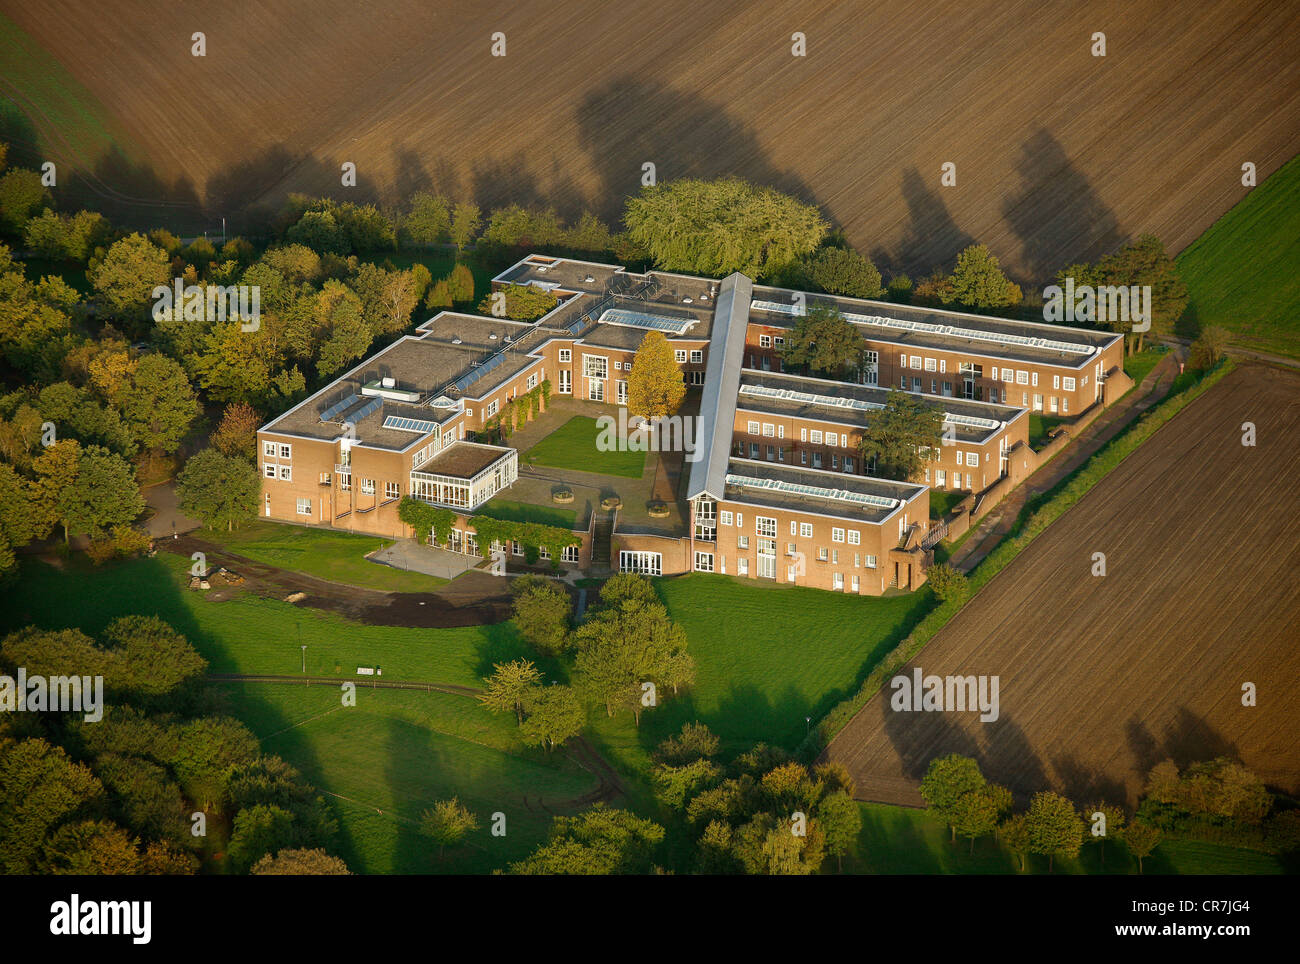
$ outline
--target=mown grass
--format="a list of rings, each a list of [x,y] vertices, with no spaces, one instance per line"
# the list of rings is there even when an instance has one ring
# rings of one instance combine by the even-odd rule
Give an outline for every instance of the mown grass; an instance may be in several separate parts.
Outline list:
[[[528,503],[493,499],[476,510],[475,514],[499,520],[526,523],[534,523],[572,530],[576,523],[576,510],[555,506],[545,506]]]
[[[578,416],[570,419],[523,454],[522,459],[527,463],[557,468],[639,479],[644,473],[646,453],[630,451],[601,451],[597,449],[597,438],[600,432],[594,417]]]
[[[1020,857],[1009,852],[990,836],[976,839],[973,849],[968,838],[951,842],[949,829],[939,817],[926,810],[868,803],[860,804],[863,825],[853,854],[845,859],[845,872],[881,874],[1022,874]],[[1222,845],[1167,839],[1143,863],[1144,874],[1283,874],[1283,864],[1270,854]],[[1138,863],[1119,843],[1107,843],[1103,849],[1092,843],[1085,845],[1077,858],[1053,861],[1053,874],[1138,874]],[[1028,856],[1024,873],[1048,874],[1048,861],[1043,856]]]
[[[1203,326],[1220,326],[1231,332],[1233,342],[1242,346],[1300,357],[1300,158],[1293,158],[1239,202],[1176,258],[1177,267],[1188,288],[1190,303],[1179,332],[1191,338]]]
[[[1049,440],[1051,430],[1057,426],[1069,421],[1067,418],[1055,417],[1032,411],[1029,415],[1028,442],[1031,448],[1035,450],[1041,449]]]
[[[512,659],[529,652],[510,624],[446,629],[422,629],[363,625],[321,610],[301,609],[287,603],[243,594],[219,602],[200,591],[183,588],[188,580],[189,559],[163,553],[153,558],[132,560],[97,568],[71,564],[66,572],[37,562],[24,563],[18,583],[8,592],[0,622],[6,632],[30,624],[51,628],[77,627],[93,636],[116,617],[133,614],[157,615],[187,637],[216,673],[295,675],[301,672],[303,656],[300,646],[306,644],[306,673],[322,675],[353,675],[358,666],[381,668],[386,678],[481,686],[493,663]]]
[[[221,530],[200,530],[196,535],[229,551],[266,564],[353,586],[392,592],[426,592],[445,584],[447,579],[396,569],[365,559],[366,554],[391,545],[393,540],[309,527],[254,521],[232,532]]]
[[[219,684],[218,691],[233,715],[243,720],[261,740],[264,751],[282,756],[325,793],[341,826],[336,850],[356,873],[487,873],[523,858],[545,839],[554,813],[573,812],[572,802],[597,787],[596,779],[563,754],[550,757],[519,742],[513,717],[485,712],[472,698],[445,694],[358,688],[356,706],[344,707],[337,688],[278,684]],[[455,797],[479,817],[479,826],[464,842],[443,852],[419,831],[420,815],[438,801]],[[493,836],[490,829],[493,813],[504,813],[506,836]]]
[[[1164,345],[1155,345],[1124,359],[1123,368],[1133,381],[1135,386],[1140,386],[1142,382],[1159,363],[1168,351],[1168,347]]]
[[[943,490],[931,488],[929,493],[930,513],[930,518],[943,519],[970,493],[961,490],[941,489]]]

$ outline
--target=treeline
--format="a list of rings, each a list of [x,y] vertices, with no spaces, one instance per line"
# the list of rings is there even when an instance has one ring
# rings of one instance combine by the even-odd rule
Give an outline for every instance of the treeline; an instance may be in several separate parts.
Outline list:
[[[1066,797],[1052,791],[1035,792],[1026,811],[1015,812],[1010,790],[986,780],[975,760],[955,753],[931,761],[919,790],[928,807],[950,827],[953,839],[968,837],[972,850],[976,839],[990,835],[1019,858],[1022,872],[1030,856],[1047,857],[1049,872],[1057,859],[1076,859],[1084,846],[1096,844],[1103,864],[1108,840],[1123,845],[1141,868],[1164,837],[1205,840],[1282,855],[1300,849],[1300,811],[1291,800],[1275,797],[1251,771],[1226,758],[1195,764],[1182,771],[1170,760],[1152,768],[1135,813],[1101,800],[1079,808]]]
[[[0,669],[13,680],[21,666],[28,677],[101,676],[104,682],[102,718],[88,721],[83,713],[27,710],[0,714],[0,871],[6,873],[141,874],[347,872],[341,860],[328,854],[337,833],[336,822],[322,797],[279,757],[261,753],[258,739],[240,722],[217,712],[201,682],[208,664],[181,635],[156,617],[130,616],[113,621],[95,641],[77,630],[24,629],[0,641]]]

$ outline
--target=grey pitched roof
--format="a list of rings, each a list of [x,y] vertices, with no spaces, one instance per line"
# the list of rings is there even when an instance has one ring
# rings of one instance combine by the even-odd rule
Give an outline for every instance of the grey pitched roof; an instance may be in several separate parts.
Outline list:
[[[753,283],[747,276],[737,272],[723,279],[718,290],[700,410],[699,460],[691,463],[688,485],[688,499],[705,493],[716,499],[724,496],[734,419],[742,368]]]

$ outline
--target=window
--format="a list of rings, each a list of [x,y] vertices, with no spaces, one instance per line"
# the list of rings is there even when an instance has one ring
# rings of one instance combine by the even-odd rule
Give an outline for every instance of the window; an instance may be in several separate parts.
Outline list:
[[[1035,371],[1031,373],[1031,384],[1036,387],[1038,384],[1038,373]]]
[[[732,515],[731,511],[720,511],[720,525],[731,526],[732,524]]]
[[[560,369],[559,374],[558,394],[571,394],[572,390],[571,381],[571,372],[567,369]]]
[[[616,383],[616,403],[620,405],[627,405],[628,401],[628,382],[625,380],[618,380]]]
[[[860,545],[860,530],[847,530],[847,542],[851,545]]]
[[[621,361],[616,360],[614,363],[615,370],[622,370],[623,365]]]
[[[924,368],[926,371],[935,372],[937,369],[937,362],[935,358],[924,358]]]
[[[351,477],[350,473],[340,473],[340,489],[343,491],[351,491]]]
[[[694,567],[696,571],[707,572],[712,572],[714,568],[714,557],[712,553],[702,552],[695,552],[695,563]]]
[[[770,538],[776,536],[776,519],[767,517],[756,517],[756,531],[757,535]]]
[[[842,573],[837,572],[833,574],[833,588],[837,591],[843,591],[844,585],[844,579]]]
[[[279,468],[279,478],[283,481],[292,481],[292,470],[291,466],[280,465]]]
[[[310,516],[312,514],[311,501],[309,498],[297,498],[296,503],[296,510],[298,515]]]
[[[589,388],[589,400],[600,401],[604,401],[604,380],[599,378],[590,378],[588,382]]]
[[[790,534],[793,536],[797,534],[797,521],[792,520],[790,524]]]
[[[281,444],[279,447],[279,458],[287,460],[291,458],[291,446],[288,444]]]
[[[946,360],[940,358],[939,363],[939,372],[942,373],[946,372]]]
[[[800,537],[805,538],[813,538],[813,525],[810,523],[800,523]]]
[[[823,434],[821,430],[812,430],[810,439],[813,444],[821,444],[823,441]]]
[[[840,433],[840,443],[841,447],[847,448],[849,444],[848,436],[847,433]]]
[[[703,386],[705,379],[705,371],[697,369],[687,372],[687,383],[691,386]]]
[[[276,443],[269,441],[264,441],[263,448],[264,456],[268,458],[274,458],[276,454]]]
[[[841,543],[845,542],[845,532],[844,528],[832,527],[832,542]]]
[[[784,346],[785,340],[782,336],[776,336],[774,339],[774,343],[776,347],[780,347]]]
[[[775,437],[775,427],[773,423],[763,423],[762,430],[763,437]]]
[[[675,349],[675,360],[679,363],[686,363],[688,355],[687,350],[681,349]]]
[[[264,474],[266,478],[273,479],[277,477],[277,467],[271,463],[264,463]]]
[[[399,483],[395,482],[385,482],[385,499],[394,500],[400,497],[400,492]]]
[[[1061,377],[1058,375],[1053,375],[1053,384],[1052,386],[1054,390],[1059,390],[1061,386]]]
[[[959,449],[956,453],[956,461],[958,465],[964,464],[964,455]]]
[[[593,378],[604,379],[608,377],[608,359],[604,356],[596,356],[583,354],[583,371],[586,378]]]
[[[535,373],[529,375],[528,379],[526,381],[526,388],[530,390],[536,387],[538,378],[537,374]]]
[[[360,481],[360,493],[366,495],[372,495],[376,492],[375,485],[375,480],[367,478],[362,478]]]
[[[800,428],[800,437],[801,441],[808,441],[807,428]]]
[[[620,572],[632,572],[656,576],[662,575],[662,554],[655,552],[620,551]]]
[[[561,555],[562,562],[577,564],[580,560],[580,546],[572,545],[564,548]]]
[[[690,350],[690,362],[696,364],[703,362],[703,351],[699,349]]]
[[[818,547],[817,552],[817,557],[818,561],[827,561],[828,557],[828,551],[826,547]]]
[[[838,549],[832,549],[831,554],[831,561],[833,565],[839,565],[839,554]]]
[[[837,454],[833,454],[831,458],[832,468],[835,470],[839,470],[840,466],[840,456]]]
[[[777,437],[783,439],[784,437],[784,425],[782,424],[777,426]]]
[[[757,421],[747,421],[747,432],[751,435],[758,435],[760,432],[760,423]]]
[[[922,367],[922,360],[920,356],[910,356],[910,368],[920,370]]]
[[[868,553],[865,557],[865,562],[864,564],[866,568],[877,568],[877,557]]]
[[[946,485],[946,471],[941,469],[935,469],[935,486],[941,488]]]
[[[493,417],[498,411],[498,400],[494,400],[489,402],[485,411],[485,416],[489,418]]]
[[[749,572],[749,561],[745,558],[739,558],[737,561],[737,574],[741,576],[747,576]]]
[[[320,484],[324,486],[328,486],[332,484],[332,478],[331,473],[326,472],[320,474]]]
[[[1066,391],[1074,391],[1076,388],[1076,380],[1072,377],[1065,377],[1063,380],[1063,389]]]
[[[1014,374],[1013,370],[1006,368],[1001,368],[1002,382],[1011,383],[1014,379]]]
[[[1025,385],[1029,383],[1029,372],[1018,370],[1016,373],[1016,384]]]
[[[844,468],[846,472],[851,473],[855,472],[855,461],[853,457],[845,456],[844,461]]]
[[[1069,410],[1069,401],[1068,397],[1062,397],[1061,402],[1061,410],[1063,414],[1068,414]]]
[[[739,549],[746,550],[750,547],[749,535],[739,535],[737,539],[737,545]]]
[[[524,548],[522,543],[515,541],[511,542],[511,551],[514,556],[524,556]]]
[[[860,578],[856,575],[851,576],[851,591],[856,594],[860,592]]]
[[[473,408],[468,408],[468,406],[465,410],[466,417],[473,417],[474,413]]]
[[[750,459],[759,459],[759,447],[758,443],[750,443]]]
[[[812,455],[812,464],[813,468],[821,469],[822,465],[822,452],[814,452]]]
[[[572,359],[572,354],[571,349],[559,349],[558,356],[559,363],[569,363]]]
[[[761,348],[768,348],[772,347],[772,336],[768,335],[759,335],[759,343]]]

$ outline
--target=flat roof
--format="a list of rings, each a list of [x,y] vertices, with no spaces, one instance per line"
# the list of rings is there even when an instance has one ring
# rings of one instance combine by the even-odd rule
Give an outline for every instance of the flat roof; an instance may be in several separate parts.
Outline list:
[[[868,412],[883,407],[893,389],[855,384],[782,373],[772,373],[746,369],[741,376],[737,406],[740,411],[794,417],[862,426]],[[907,394],[945,412],[945,423],[953,427],[958,441],[982,444],[1028,410],[1023,408],[978,401],[908,392]]]
[[[495,446],[459,440],[442,450],[438,454],[415,470],[413,474],[429,474],[447,476],[468,481],[516,451],[512,448]]]
[[[813,469],[781,463],[732,458],[725,466],[725,487],[722,499],[780,510],[812,513],[875,524],[884,522],[919,493],[927,490],[924,486],[838,472]]]

